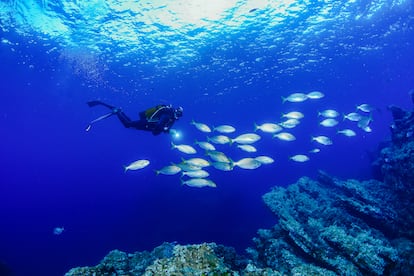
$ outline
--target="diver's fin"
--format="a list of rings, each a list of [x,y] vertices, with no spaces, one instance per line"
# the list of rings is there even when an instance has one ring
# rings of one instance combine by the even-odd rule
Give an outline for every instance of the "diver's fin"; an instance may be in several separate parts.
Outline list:
[[[111,109],[113,109],[116,107],[107,104],[101,101],[97,100],[93,101],[91,101],[87,102],[87,103],[89,107],[93,107],[97,105],[102,105],[107,107]]]
[[[86,129],[86,131],[89,131],[91,129],[92,125],[93,124],[97,122],[107,118],[115,114],[116,113],[111,112],[109,113],[108,113],[99,117],[96,119],[90,122]]]

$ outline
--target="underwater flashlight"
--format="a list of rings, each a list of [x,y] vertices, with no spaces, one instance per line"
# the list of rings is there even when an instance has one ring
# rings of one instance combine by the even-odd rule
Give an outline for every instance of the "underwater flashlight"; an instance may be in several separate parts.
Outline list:
[[[174,139],[178,139],[181,138],[182,134],[181,136],[181,132],[175,129],[170,129],[170,133],[171,135]]]

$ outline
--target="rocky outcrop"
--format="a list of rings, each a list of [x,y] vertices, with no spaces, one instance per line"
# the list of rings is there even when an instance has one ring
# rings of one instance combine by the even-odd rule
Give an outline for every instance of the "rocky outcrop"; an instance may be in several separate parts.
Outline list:
[[[125,275],[147,275],[145,276],[165,275],[238,275],[238,272],[246,268],[244,275],[264,275],[262,271],[269,271],[270,275],[278,275],[269,269],[265,269],[257,268],[252,265],[248,266],[246,261],[237,255],[234,249],[213,243],[207,243],[192,245],[180,245],[173,243],[165,243],[157,247],[151,252],[138,252],[130,254],[117,250],[111,251],[97,266],[91,267],[80,267],[71,269],[65,276],[84,276],[97,275],[102,276]]]
[[[305,268],[312,271],[313,275],[363,275],[367,274],[376,275],[389,274],[400,260],[398,251],[387,237],[388,233],[395,231],[394,226],[397,215],[391,204],[395,198],[389,195],[390,190],[385,184],[375,180],[361,182],[354,180],[342,181],[332,178],[321,172],[317,181],[305,177],[287,188],[277,187],[263,196],[265,203],[279,218],[278,224],[272,229],[258,231],[258,237],[254,239],[257,248],[249,250],[255,261],[264,267],[276,268],[280,271],[289,274]]]

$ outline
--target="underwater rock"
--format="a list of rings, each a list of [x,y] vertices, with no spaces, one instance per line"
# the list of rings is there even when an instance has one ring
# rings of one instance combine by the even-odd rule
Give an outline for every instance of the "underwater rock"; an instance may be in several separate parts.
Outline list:
[[[130,276],[135,275],[238,275],[238,271],[249,268],[248,273],[243,275],[257,276],[262,275],[279,275],[271,269],[267,269],[257,268],[251,265],[249,267],[247,260],[237,255],[235,249],[212,243],[207,243],[192,245],[179,245],[175,243],[165,243],[157,247],[151,252],[137,252],[133,254],[128,254],[118,250],[112,250],[96,267],[80,267],[71,269],[65,276],[108,275],[126,275]]]
[[[374,165],[381,168],[382,175],[385,182],[394,187],[397,191],[401,192],[401,196],[410,197],[414,196],[414,111],[407,111],[395,106],[391,106],[388,108],[392,113],[394,121],[390,128],[392,137],[392,144],[382,149],[380,157],[376,161]],[[410,90],[409,94],[414,104],[414,90]]]
[[[394,117],[394,122],[391,127],[392,139],[391,145],[383,149],[380,156],[376,162],[377,166],[380,166],[383,177],[385,183],[393,188],[398,196],[398,200],[395,204],[395,208],[400,211],[398,224],[400,233],[405,235],[412,240],[414,239],[414,205],[413,201],[414,195],[414,111],[406,111],[399,109],[399,115]],[[410,90],[410,95],[414,104],[414,90]]]
[[[304,177],[294,184],[286,188],[276,187],[270,192],[262,196],[265,203],[279,219],[278,223],[272,230],[260,230],[257,238],[254,239],[257,249],[249,249],[256,252],[254,260],[263,267],[269,267],[291,275],[297,271],[304,273],[304,269],[315,275],[331,275],[342,274],[362,275],[366,274],[381,275],[388,272],[398,262],[398,251],[392,246],[385,233],[392,231],[396,215],[390,203],[395,199],[389,196],[388,188],[385,184],[375,180],[361,182],[354,180],[342,181],[332,178],[321,172],[318,181]]]
[[[184,245],[175,245],[172,256],[168,258],[157,259],[154,263],[147,267],[143,275],[149,276],[164,275],[222,275],[224,274],[231,275],[232,271],[229,267],[225,265],[223,261],[215,255],[214,250],[215,244],[209,244],[203,243],[205,244],[182,246]]]

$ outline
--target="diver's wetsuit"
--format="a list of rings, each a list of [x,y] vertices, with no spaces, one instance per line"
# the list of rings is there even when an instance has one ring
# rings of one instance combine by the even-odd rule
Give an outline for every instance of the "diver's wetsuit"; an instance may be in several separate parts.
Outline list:
[[[112,110],[112,113],[102,116],[104,118],[116,114],[119,119],[126,128],[135,128],[141,130],[151,131],[154,135],[158,135],[162,132],[168,133],[170,129],[176,120],[182,115],[182,111],[177,113],[177,109],[175,109],[170,105],[159,105],[141,112],[139,113],[140,119],[133,122],[121,109],[107,104],[100,101],[91,101],[87,103],[90,107],[98,105],[102,105]]]
[[[155,111],[147,118],[146,111],[141,112],[139,113],[140,119],[133,122],[123,111],[117,111],[116,114],[125,127],[128,128],[132,127],[141,130],[153,131],[151,132],[155,135],[159,135],[162,131],[168,133],[171,127],[174,123],[176,119],[174,115],[174,109],[170,106],[160,105],[154,108]]]

